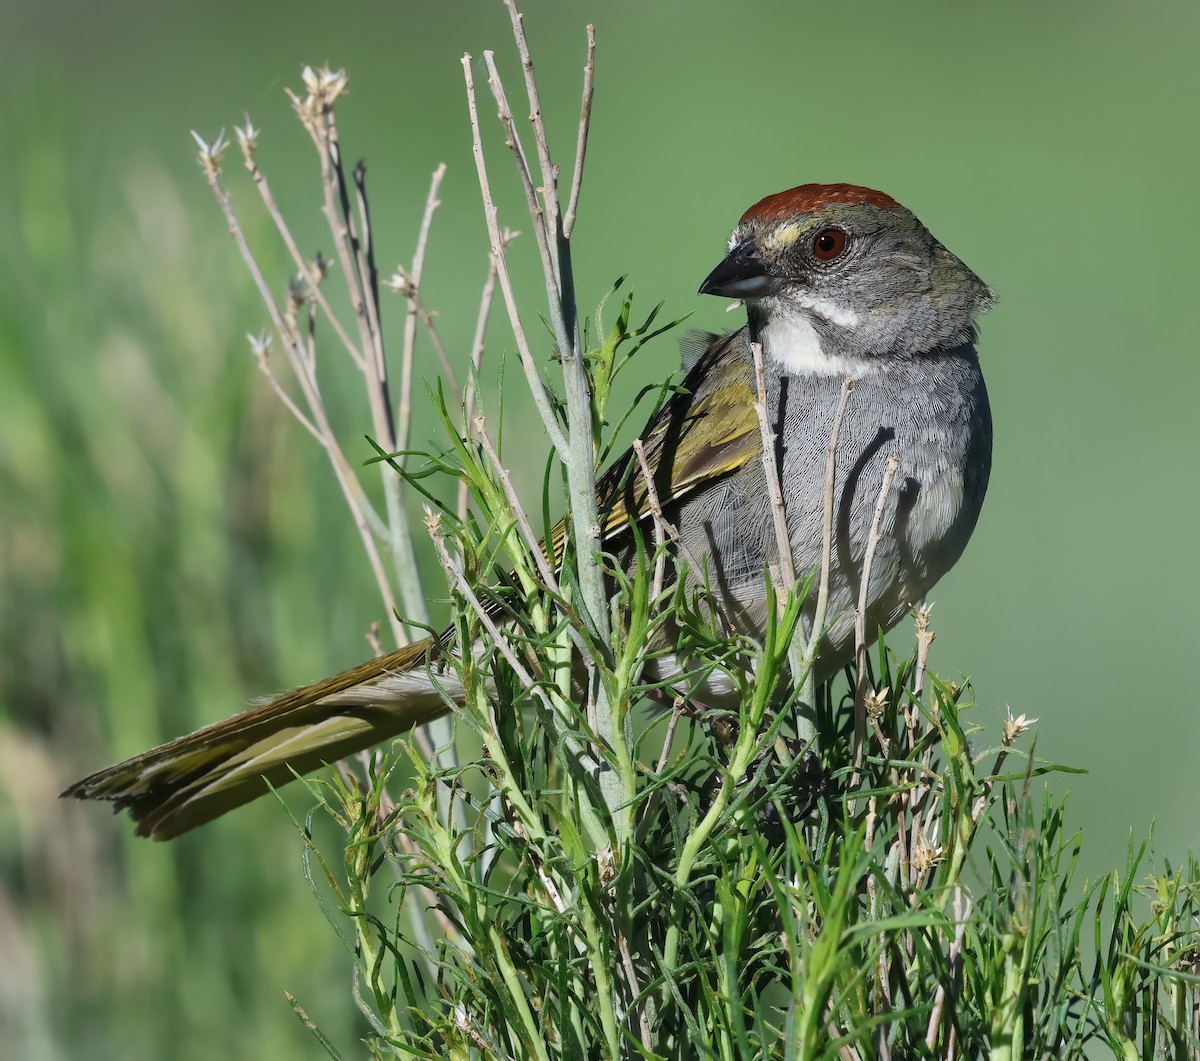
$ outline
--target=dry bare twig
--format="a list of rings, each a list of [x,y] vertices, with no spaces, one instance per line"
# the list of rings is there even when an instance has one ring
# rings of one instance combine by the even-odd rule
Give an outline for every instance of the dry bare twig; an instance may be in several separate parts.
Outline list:
[[[771,425],[768,412],[762,346],[760,342],[752,341],[750,347],[754,363],[757,397],[754,407],[758,419],[762,443],[761,457],[771,508],[780,573],[779,586],[781,593],[777,608],[781,613],[786,604],[786,597],[792,590],[796,582],[795,568],[775,452],[776,435]]]
[[[866,633],[866,614],[869,597],[869,584],[875,553],[881,537],[883,515],[899,465],[898,455],[892,454],[887,459],[883,476],[873,513],[863,559],[854,627],[856,677],[854,747],[853,761],[856,770],[861,766],[864,749],[867,715],[867,698],[870,687]]]
[[[469,117],[473,140],[473,150],[481,191],[493,262],[519,356],[534,403],[556,453],[562,458],[568,448],[566,438],[561,428],[525,333],[516,301],[506,257],[507,245],[502,236],[483,151],[474,80],[471,68],[471,55],[463,55],[462,63],[467,93]]]
[[[564,237],[569,240],[572,234],[580,195],[590,125],[594,91],[595,61],[596,42],[594,25],[589,24],[586,28],[588,41],[584,71],[583,92],[574,168],[567,209],[563,221],[563,229]]]

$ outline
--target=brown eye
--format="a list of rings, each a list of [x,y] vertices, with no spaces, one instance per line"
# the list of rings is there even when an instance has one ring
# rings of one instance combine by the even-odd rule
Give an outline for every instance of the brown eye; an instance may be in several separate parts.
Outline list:
[[[845,250],[847,239],[845,232],[839,229],[831,228],[822,231],[815,236],[812,242],[812,251],[815,257],[823,261],[832,261],[841,255]]]

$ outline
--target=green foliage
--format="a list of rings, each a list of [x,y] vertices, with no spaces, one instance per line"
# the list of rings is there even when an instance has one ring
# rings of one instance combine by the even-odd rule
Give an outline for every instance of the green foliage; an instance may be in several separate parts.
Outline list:
[[[797,1042],[873,1057],[877,1033],[892,1035],[891,1056],[922,1055],[922,1013],[931,1020],[943,986],[936,1055],[993,1051],[1078,1055],[1089,1040],[1128,1056],[1194,1056],[1196,1031],[1195,861],[1174,869],[1135,841],[1122,871],[1080,884],[1071,877],[1082,841],[1018,770],[994,784],[957,721],[922,730],[918,770],[873,748],[857,790],[877,804],[875,828],[846,797],[848,736],[826,753],[830,785],[811,828],[777,824],[769,795],[777,785],[785,811],[798,801],[763,759],[739,788],[719,719],[679,718],[676,740],[663,740],[673,718],[628,708],[637,796],[623,865],[641,867],[633,883],[613,875],[582,795],[564,787],[563,749],[590,736],[580,722],[509,709],[531,697],[491,653],[494,724],[481,700],[458,734],[467,750],[476,732],[513,751],[507,779],[484,752],[456,771],[399,777],[407,758],[389,754],[362,789],[320,788],[336,818],[313,821],[306,863],[352,953],[356,1008],[339,996],[344,965],[305,910],[293,840],[272,830],[279,809],[261,804],[168,849],[133,841],[124,823],[53,799],[82,770],[198,725],[264,691],[351,661],[362,648],[359,603],[373,595],[321,456],[298,444],[233,337],[260,326],[208,201],[194,211],[161,169],[128,161],[118,125],[145,125],[157,158],[174,150],[177,109],[215,125],[296,62],[296,42],[265,7],[257,30],[206,22],[209,46],[148,52],[198,64],[177,79],[138,65],[125,46],[142,36],[106,18],[109,39],[59,84],[10,85],[9,165],[0,177],[4,283],[0,285],[0,608],[4,637],[0,684],[4,1044],[31,1057],[295,1056],[278,997],[285,983],[339,1045],[369,1028],[376,1050],[524,1053],[529,1022],[549,1032],[531,1051],[604,1054],[611,1045],[599,1002],[635,1038],[652,1014],[668,1048],[729,1056],[781,1053]],[[879,126],[892,151],[839,111],[806,114],[848,169],[907,186],[993,231],[990,192],[1085,249],[1108,237],[1094,219],[1128,196],[1128,158],[1148,159],[1175,131],[1185,63],[1158,61],[1173,40],[1156,21],[1096,23],[1082,42],[1073,19],[998,29],[989,10],[953,26],[936,7],[905,10],[904,45],[950,32],[979,86],[947,120],[977,124],[983,100],[989,130],[951,171],[930,125],[928,150],[913,151],[911,122]],[[1135,426],[1117,468],[1082,454],[1067,498],[1060,475],[1034,476],[993,535],[1052,562],[1108,526],[1113,549],[1144,538],[1143,505],[1095,514],[1114,477],[1148,483],[1155,499],[1177,486],[1161,425],[1186,422],[1187,386],[1130,404],[1123,386],[1120,410]],[[1095,311],[1098,290],[1119,306],[1129,279],[1103,253],[1082,256],[1066,287],[1057,257],[1042,268],[1018,242],[989,249],[1009,313],[988,324],[990,351],[1086,350],[1097,379],[1124,379],[1131,333]],[[1047,606],[1055,652],[1026,659],[1002,648],[1028,595],[985,592],[971,626],[994,641],[1007,678],[1047,703],[1068,688],[1094,721],[1071,738],[1106,742],[1136,691],[1137,668],[1065,668],[1101,636],[1077,614],[1113,604],[1114,584],[1080,563]],[[645,107],[640,72],[662,56],[665,36],[635,34],[606,104],[628,124],[649,189],[681,192],[680,218],[716,217],[732,194],[726,167],[698,166],[681,182],[679,143],[734,142],[741,99],[665,112]],[[1021,394],[1024,450],[1009,437],[1009,465],[1028,463],[1081,432],[1060,397],[1079,381],[1077,358],[1046,358],[1051,383],[1029,391],[1015,356],[988,365],[999,398]],[[662,231],[662,194],[650,194],[588,251],[627,269],[631,232],[665,244],[654,261],[681,275],[712,249],[707,225]],[[377,56],[352,22],[332,27],[317,14],[290,23],[394,76],[399,38],[418,83],[434,83],[425,33],[378,34]],[[924,782],[928,871],[904,886],[894,805]],[[1150,214],[1139,275],[1186,275],[1177,210]],[[763,63],[765,120],[790,129],[793,39],[784,32],[760,43],[781,58]],[[896,26],[863,39],[864,121],[895,83]],[[1181,548],[1139,549],[1143,578],[1123,580],[1133,598],[1180,579]],[[1157,601],[1172,615],[1131,648],[1120,623],[1121,657],[1146,660],[1167,630],[1185,631],[1189,593]],[[1181,349],[1169,282],[1137,292],[1161,327],[1160,352]],[[985,24],[993,59],[1043,49],[1016,99],[1006,60],[980,64],[974,47]],[[727,54],[729,24],[709,17],[708,48],[689,66],[701,87]],[[787,151],[739,182],[746,196],[800,175]],[[617,963],[598,970],[576,948],[598,934],[603,956],[630,947],[641,1005]],[[419,112],[460,142],[458,95],[429,93]],[[441,282],[458,288],[478,245],[448,242]],[[692,852],[687,889],[676,886],[686,842],[719,798],[726,808]],[[961,691],[931,683],[919,718],[956,711]],[[1182,189],[1191,170],[1174,156],[1146,178],[1158,188]],[[467,349],[472,291],[441,318]],[[1057,153],[1065,118],[1105,147]],[[678,593],[667,602],[700,645],[706,620]],[[710,666],[764,650],[709,637]],[[546,836],[530,842],[508,794],[519,794]],[[878,722],[891,741],[909,728],[908,715],[887,706]],[[907,68],[913,101],[946,75]],[[210,53],[220,46],[226,102],[214,103]],[[561,877],[574,886],[567,915],[545,889]],[[409,147],[388,136],[370,148],[373,164]],[[175,108],[163,100],[187,81],[204,97]],[[94,61],[105,58],[120,72],[97,94]],[[524,607],[521,587],[494,590],[510,613]],[[1068,42],[1077,65],[1063,96],[1060,58]],[[394,122],[393,97],[357,97]],[[828,702],[825,733],[843,732],[846,716]],[[77,129],[61,113],[83,100],[92,107]],[[1022,537],[1029,510],[1058,514]],[[664,934],[674,925],[677,953],[668,978]],[[641,934],[604,938],[604,926],[630,922]],[[878,685],[903,688],[881,655]],[[1071,210],[1046,188],[1071,189]],[[1131,105],[1141,121],[1112,124]],[[682,10],[663,20],[673,40]],[[535,583],[528,604],[550,606]],[[543,849],[561,860],[539,873]],[[361,416],[340,418],[357,439]],[[451,825],[447,797],[466,819]],[[802,16],[836,20],[835,7]]]
[[[820,709],[820,763],[791,739],[786,656],[803,594],[792,595],[758,643],[723,632],[704,593],[655,576],[670,547],[639,540],[624,563],[608,566],[614,652],[600,653],[572,608],[570,586],[550,586],[493,464],[440,403],[449,449],[427,468],[466,481],[475,502],[471,516],[431,515],[454,587],[455,638],[473,649],[450,662],[466,693],[456,724],[481,754],[455,769],[431,769],[412,747],[395,748],[374,763],[361,785],[314,785],[322,806],[345,832],[344,849],[326,853],[305,833],[310,860],[321,867],[316,890],[336,926],[352,926],[358,1003],[368,1013],[374,1057],[1084,1057],[1089,1044],[1108,1044],[1121,1056],[1192,1056],[1197,1046],[1197,863],[1145,877],[1149,846],[1132,847],[1124,870],[1077,888],[1073,878],[1082,838],[1065,824],[1065,803],[1042,793],[1034,778],[1058,767],[1012,750],[1028,723],[1010,718],[1000,748],[974,749],[968,689],[926,673],[923,654],[931,639],[920,615],[917,652],[899,661],[880,642],[865,710],[870,735],[860,764],[853,763],[856,698],[826,691]],[[643,666],[667,630],[680,630],[670,651],[724,669],[741,693],[734,713],[697,712],[684,702],[648,707],[665,692],[643,680]],[[613,748],[598,744],[571,663],[575,645],[594,654],[622,735]],[[595,779],[602,768],[617,771],[625,799],[607,807]],[[387,786],[403,764],[415,771],[411,785]]]

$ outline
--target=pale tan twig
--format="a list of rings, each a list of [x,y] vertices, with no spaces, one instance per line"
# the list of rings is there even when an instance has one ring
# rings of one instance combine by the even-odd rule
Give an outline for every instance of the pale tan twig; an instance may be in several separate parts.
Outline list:
[[[757,396],[754,409],[758,418],[762,443],[761,458],[765,476],[773,520],[779,568],[779,588],[778,608],[781,613],[786,605],[786,598],[795,584],[796,578],[790,538],[786,521],[786,514],[775,453],[776,436],[770,422],[767,406],[762,344],[754,340],[750,345],[754,362]]]
[[[831,429],[830,437],[826,449],[825,485],[823,511],[821,564],[811,640],[806,654],[810,662],[815,659],[816,651],[823,633],[822,629],[828,607],[829,581],[833,544],[833,525],[835,506],[836,454],[841,427],[849,397],[854,388],[854,381],[847,377],[843,382],[841,396]]]
[[[557,189],[558,169],[552,162],[531,57],[523,27],[523,18],[513,0],[505,0],[523,72],[542,180],[541,205],[492,53],[484,52],[491,88],[514,155],[542,260],[550,324],[557,343],[563,370],[569,444],[565,456],[571,517],[574,530],[581,605],[599,644],[607,644],[609,627],[603,580],[598,557],[600,530],[595,493],[595,446],[592,436],[592,414],[591,393],[582,357],[569,242],[564,237]],[[607,712],[601,704],[606,723],[600,727],[600,736],[611,743],[613,736],[607,723]],[[603,700],[605,693],[589,682],[589,691]],[[610,783],[601,779],[602,788]]]
[[[788,653],[793,671],[803,675],[798,702],[797,737],[810,743],[816,741],[816,697],[815,662],[823,634],[828,606],[830,574],[832,562],[836,472],[836,453],[843,419],[854,383],[848,376],[843,382],[841,396],[831,427],[826,453],[820,562],[816,598],[806,644],[801,652],[797,647],[803,628],[803,621],[798,626]]]
[[[414,293],[410,296],[416,304],[418,318],[424,326],[439,363],[441,370],[457,401],[461,401],[461,388],[436,324],[435,314],[424,303],[419,292],[411,288]],[[403,266],[398,266],[395,276],[387,280],[387,285],[396,291],[406,293],[410,290],[409,276]]]
[[[589,133],[594,91],[595,59],[596,42],[594,25],[588,24],[587,29],[587,56],[584,68],[583,91],[575,161],[567,208],[563,220],[563,237],[569,240],[572,235],[581,188],[583,172]]]
[[[439,204],[438,195],[446,170],[444,162],[436,168],[431,178],[411,266],[406,272],[408,309],[406,314],[401,355],[401,373],[399,410],[395,448],[402,451],[408,448],[411,431],[412,388],[419,309],[418,296],[422,280],[426,248],[434,214]],[[402,453],[398,458],[402,467],[406,459]]]
[[[655,775],[660,776],[665,769],[670,755],[671,749],[679,720],[682,716],[681,709],[685,701],[681,696],[675,696],[673,703],[672,712],[668,723],[660,756],[655,768]]]
[[[961,976],[962,962],[962,955],[967,925],[971,914],[972,904],[969,896],[964,897],[961,887],[956,885],[952,908],[956,924],[955,935],[949,953],[950,983],[957,984]],[[946,982],[944,980],[938,987],[927,1027],[926,1046],[931,1052],[934,1048],[944,1013],[947,994]]]
[[[366,511],[370,507],[360,484],[338,443],[327,416],[322,396],[303,347],[303,342],[294,325],[289,324],[271,292],[234,212],[227,193],[220,182],[220,168],[211,161],[212,149],[196,136],[201,146],[201,160],[208,182],[240,254],[286,351],[309,410],[316,434],[327,454],[357,529],[386,609],[400,644],[405,643],[403,628],[395,619],[396,602]]]
[[[560,274],[557,236],[561,231],[560,206],[557,193],[558,168],[552,163],[531,56],[523,25],[523,16],[519,11],[514,0],[504,0],[510,16],[515,41],[522,66],[535,141],[537,148],[542,181],[541,189],[545,210],[545,231],[552,238],[551,249],[553,268],[549,271],[554,275],[556,287],[561,278]],[[484,54],[494,81],[498,86],[499,82],[489,57],[489,53]],[[535,210],[531,210],[531,216],[535,216]]]
[[[380,624],[378,620],[373,620],[365,637],[375,657],[379,657],[385,654],[379,634],[380,628]]]
[[[874,509],[863,559],[854,625],[856,676],[854,741],[854,765],[856,774],[862,763],[866,732],[866,699],[870,687],[866,633],[866,616],[869,598],[869,584],[874,557],[881,537],[882,519],[899,464],[899,458],[892,453],[887,459],[881,485]]]
[[[684,541],[677,527],[665,517],[654,481],[653,471],[650,466],[644,450],[644,443],[640,438],[632,443],[647,490],[647,503],[654,517],[661,525],[668,538],[674,543],[694,574],[702,577],[704,569],[700,561]]]
[[[548,297],[552,306],[560,300],[558,264],[553,248],[553,228],[547,215],[551,208],[551,198],[543,187],[541,201],[523,145],[520,139],[515,120],[496,66],[494,52],[484,51],[483,58],[489,75],[488,84],[498,109],[498,117],[505,131],[507,145],[512,150],[520,183],[526,199],[527,208],[532,221],[536,240],[541,258]]]
[[[917,728],[921,717],[920,704],[923,694],[931,646],[937,634],[930,628],[931,612],[931,605],[923,602],[914,612],[914,618],[917,631],[917,655],[912,686],[912,701],[905,713],[905,720],[908,728],[910,745],[915,747],[917,739]],[[923,758],[926,765],[932,762],[933,746],[932,741],[925,751]],[[930,710],[935,716],[938,710],[937,697],[931,697]]]
[[[525,334],[506,261],[506,245],[502,237],[483,153],[474,81],[471,69],[471,56],[467,53],[462,59],[473,142],[473,151],[478,175],[494,265],[521,362],[531,393],[545,429],[560,460],[566,461],[569,446],[554,411]]]
[[[620,928],[619,919],[613,918],[613,924],[622,966],[631,997],[636,999],[641,994],[641,988],[633,962],[626,935]],[[651,1047],[654,1041],[646,1005],[640,1003],[637,1007],[639,1028],[641,1035],[641,1045]]]
[[[502,463],[486,430],[484,418],[480,413],[473,418],[473,431],[478,438],[500,483],[511,513],[530,553],[533,557],[546,587],[556,594],[561,592],[557,578],[548,560],[538,537],[534,532],[511,480],[510,472]]]
[[[657,600],[662,591],[665,575],[666,551],[664,547],[667,535],[666,522],[658,497],[652,470],[647,461],[642,440],[637,438],[633,443],[633,449],[638,460],[647,490],[647,501],[653,521],[653,538],[655,554],[655,562],[650,595],[652,601]]]
[[[360,369],[365,369],[365,363],[361,353],[344,328],[338,316],[334,313],[321,288],[320,280],[309,262],[300,251],[294,237],[279,208],[266,177],[259,167],[255,158],[256,132],[247,121],[247,127],[236,129],[245,165],[255,183],[261,199],[298,271],[305,280],[309,293],[319,307],[348,354]]]
[[[298,423],[319,442],[323,441],[318,429],[296,404],[275,375],[269,364],[267,355],[270,343],[270,336],[262,335],[247,335],[251,351],[258,367],[269,383],[279,400]]]
[[[488,271],[482,290],[472,345],[471,363],[466,382],[464,396],[464,426],[473,423],[479,374],[485,350],[487,326],[493,304],[497,273],[494,257],[490,257]],[[468,482],[464,479],[459,482],[457,514],[460,521],[466,519],[469,496]],[[502,235],[509,243],[514,235],[505,230]]]

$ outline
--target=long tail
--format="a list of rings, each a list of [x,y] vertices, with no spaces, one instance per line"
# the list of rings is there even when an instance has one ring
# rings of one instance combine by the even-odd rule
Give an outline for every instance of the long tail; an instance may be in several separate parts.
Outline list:
[[[62,794],[77,798],[115,801],[116,810],[127,809],[137,823],[137,835],[167,840],[216,818],[309,771],[407,731],[448,712],[444,694],[453,697],[460,692],[454,671],[445,671],[435,684],[428,667],[441,644],[430,638],[303,688],[295,689],[237,715],[160,746],[80,780]]]

